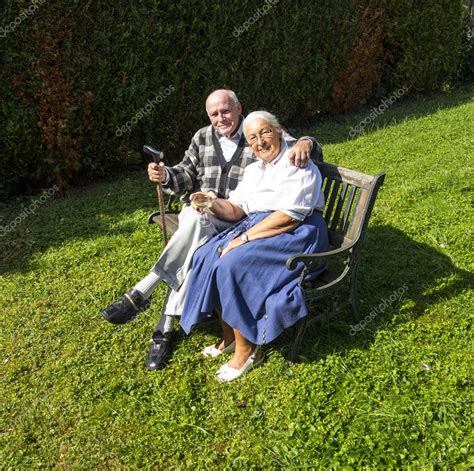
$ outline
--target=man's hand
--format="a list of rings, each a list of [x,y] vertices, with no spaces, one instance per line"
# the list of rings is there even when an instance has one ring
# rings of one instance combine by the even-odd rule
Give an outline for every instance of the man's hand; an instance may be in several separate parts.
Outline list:
[[[166,179],[166,169],[165,165],[162,161],[158,164],[152,162],[148,164],[148,173],[149,179],[151,182],[158,183],[163,183]]]
[[[292,165],[302,168],[306,167],[308,163],[312,149],[312,142],[307,139],[301,139],[295,143],[291,149],[288,156]]]

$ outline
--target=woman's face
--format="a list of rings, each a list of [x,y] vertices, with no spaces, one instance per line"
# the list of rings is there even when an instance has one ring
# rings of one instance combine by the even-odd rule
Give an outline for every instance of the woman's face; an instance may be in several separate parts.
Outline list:
[[[270,162],[276,158],[280,152],[280,131],[262,118],[257,118],[246,126],[247,140],[255,155],[260,159],[267,163]]]

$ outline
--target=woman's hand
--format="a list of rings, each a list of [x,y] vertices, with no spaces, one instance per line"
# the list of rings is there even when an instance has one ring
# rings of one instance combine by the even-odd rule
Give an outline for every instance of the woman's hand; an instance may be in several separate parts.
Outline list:
[[[222,251],[221,256],[223,256],[230,251],[239,246],[245,244],[245,242],[240,239],[240,236],[238,236],[238,237],[232,240]]]
[[[197,192],[190,195],[190,199],[191,205],[197,212],[201,214],[205,212],[207,209],[211,209],[213,204],[217,198],[217,197],[213,191],[207,192]]]

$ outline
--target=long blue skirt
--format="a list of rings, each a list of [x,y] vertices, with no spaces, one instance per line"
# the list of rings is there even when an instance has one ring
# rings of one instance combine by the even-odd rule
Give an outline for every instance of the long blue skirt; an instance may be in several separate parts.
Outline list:
[[[297,254],[321,252],[328,250],[328,236],[326,224],[320,213],[314,213],[292,231],[268,238],[251,241],[236,248],[221,257],[219,249],[225,246],[233,239],[268,216],[270,212],[251,213],[248,217],[214,237],[196,251],[193,258],[190,283],[180,322],[182,328],[188,335],[194,325],[213,318],[216,309],[220,309],[224,321],[243,335],[249,341],[256,344],[263,344],[271,342],[285,330],[307,314],[307,310],[303,294],[298,282],[303,266],[291,271],[286,268],[285,263],[290,256]]]

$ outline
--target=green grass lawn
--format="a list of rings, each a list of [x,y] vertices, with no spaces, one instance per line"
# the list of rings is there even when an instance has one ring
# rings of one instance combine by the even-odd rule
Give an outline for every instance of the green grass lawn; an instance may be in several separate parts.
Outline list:
[[[297,363],[289,367],[285,359],[292,331],[267,347],[267,361],[241,380],[221,386],[213,377],[222,360],[204,360],[198,351],[215,340],[218,331],[215,324],[198,329],[188,338],[180,335],[171,364],[163,372],[146,372],[144,365],[150,335],[159,316],[165,293],[164,285],[157,289],[152,308],[128,325],[117,327],[107,324],[99,311],[146,274],[162,249],[159,229],[146,225],[146,215],[155,209],[155,190],[142,172],[51,197],[0,241],[2,257],[1,274],[1,467],[14,469],[59,468],[78,469],[152,467],[156,469],[273,469],[288,468],[355,469],[361,468],[466,469],[473,466],[471,421],[472,335],[472,246],[473,118],[472,89],[464,88],[442,95],[396,103],[355,139],[348,139],[349,128],[366,117],[370,108],[342,120],[323,122],[310,131],[325,144],[325,160],[368,173],[388,172],[374,209],[361,262],[359,301],[362,317],[399,289],[405,293],[353,336],[349,311],[329,323],[312,323]],[[0,225],[6,226],[19,215],[30,198],[2,206]]]

